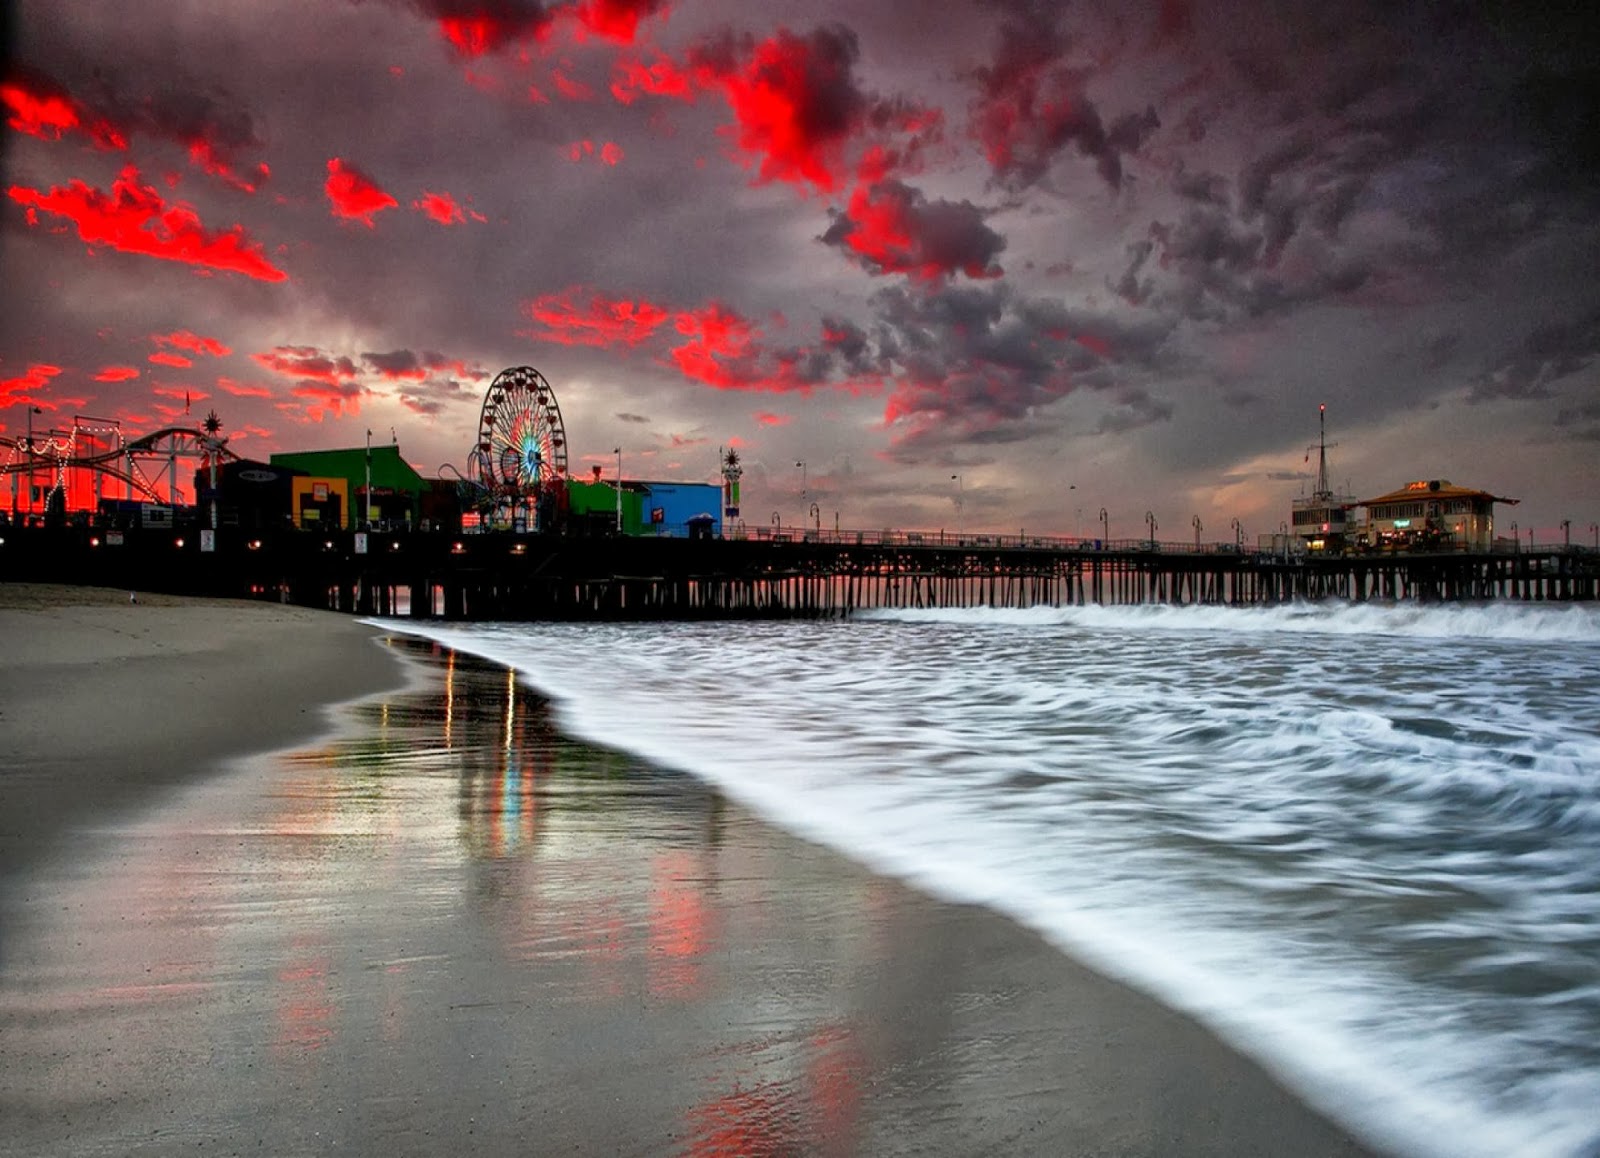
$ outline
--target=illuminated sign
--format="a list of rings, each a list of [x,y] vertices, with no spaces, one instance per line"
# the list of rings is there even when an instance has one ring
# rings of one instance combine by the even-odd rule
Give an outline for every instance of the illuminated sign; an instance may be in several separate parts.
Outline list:
[[[1396,529],[1401,529],[1408,528],[1411,524],[1411,520],[1408,518],[1404,519],[1396,519],[1393,524]]]

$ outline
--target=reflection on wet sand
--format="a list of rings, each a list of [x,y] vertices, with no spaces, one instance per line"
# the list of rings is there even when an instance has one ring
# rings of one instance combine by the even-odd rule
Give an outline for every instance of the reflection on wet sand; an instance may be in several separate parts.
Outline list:
[[[1064,1113],[1094,1118],[1094,1098],[1063,1096],[1088,1070],[1070,1037],[1093,1011],[1049,999],[1061,960],[990,914],[937,904],[773,830],[696,782],[566,738],[553,729],[548,705],[502,669],[414,640],[390,643],[430,671],[428,683],[355,705],[351,730],[311,750],[254,760],[134,824],[83,838],[79,870],[47,869],[32,886],[26,940],[9,946],[0,1003],[5,1056],[3,1153],[158,1154],[223,1147],[257,1154],[426,1153],[837,1154],[1028,1149],[1029,1134]]]

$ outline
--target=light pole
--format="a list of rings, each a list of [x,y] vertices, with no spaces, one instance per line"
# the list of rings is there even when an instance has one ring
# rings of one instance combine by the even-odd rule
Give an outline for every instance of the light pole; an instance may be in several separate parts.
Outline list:
[[[963,480],[961,475],[957,473],[950,476],[952,480],[958,483],[956,501],[955,499],[958,517],[958,543],[964,533],[964,501]]]
[[[820,510],[817,502],[812,502],[809,507],[809,514],[813,521],[816,533],[820,536]]]
[[[1520,531],[1517,521],[1512,521],[1510,525],[1515,553],[1520,553]]]
[[[619,445],[613,449],[617,457],[617,476],[615,484],[616,510],[616,533],[620,536],[623,532],[622,481],[622,449]]]
[[[1079,506],[1076,509],[1075,532],[1075,538],[1082,540],[1081,528],[1083,507]]]
[[[1600,524],[1591,523],[1590,528],[1591,532],[1594,537],[1594,547],[1596,552],[1600,552]]]
[[[1102,548],[1109,547],[1109,531],[1108,512],[1106,508],[1102,507],[1099,512],[1099,516],[1102,526]]]
[[[370,530],[372,517],[371,479],[372,473],[372,462],[371,431],[369,427],[366,432],[364,509],[362,525],[362,530]]]
[[[1156,519],[1152,512],[1147,510],[1145,518],[1149,531],[1149,545],[1152,550],[1155,548],[1156,534],[1158,528]]]
[[[1243,528],[1239,519],[1235,517],[1231,519],[1230,526],[1235,532],[1236,551],[1242,551]]]
[[[771,518],[771,522],[773,529],[773,535],[776,539],[781,532],[781,516],[779,512],[774,511]]]
[[[1195,548],[1197,553],[1199,552],[1201,543],[1202,521],[1197,514],[1192,518],[1192,523],[1195,533]]]

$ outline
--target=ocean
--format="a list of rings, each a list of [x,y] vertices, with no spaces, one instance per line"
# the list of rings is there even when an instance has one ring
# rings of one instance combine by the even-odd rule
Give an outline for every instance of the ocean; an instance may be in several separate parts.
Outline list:
[[[1576,605],[1384,606],[1326,604],[1244,609],[1155,606],[876,612],[837,622],[649,624],[445,624],[385,621],[387,626],[508,665],[549,700],[568,733],[694,775],[783,827],[946,899],[985,904],[1036,930],[1068,954],[1185,1012],[1263,1064],[1312,1104],[1378,1144],[1418,1156],[1600,1154],[1600,612]]]

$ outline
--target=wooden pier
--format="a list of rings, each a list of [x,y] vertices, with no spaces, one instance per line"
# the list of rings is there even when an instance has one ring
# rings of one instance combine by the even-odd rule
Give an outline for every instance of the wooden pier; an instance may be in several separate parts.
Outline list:
[[[1162,603],[1244,606],[1324,599],[1360,602],[1594,601],[1600,594],[1600,552],[1564,546],[1510,552],[1286,557],[1210,545],[1108,543],[1001,536],[948,537],[901,532],[797,534],[728,539],[626,538],[420,532],[318,534],[291,530],[265,536],[223,527],[205,538],[195,529],[128,530],[117,536],[89,528],[8,528],[0,545],[0,581],[32,580],[278,600],[368,615],[461,619],[572,620],[837,617],[874,608],[1025,607]]]

